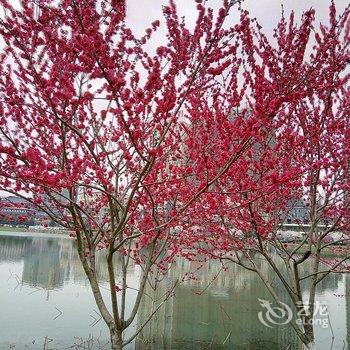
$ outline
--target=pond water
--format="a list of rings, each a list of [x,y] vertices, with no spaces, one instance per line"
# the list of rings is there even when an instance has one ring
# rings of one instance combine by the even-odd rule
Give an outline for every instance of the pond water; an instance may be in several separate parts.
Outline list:
[[[74,247],[74,243],[69,237],[62,235],[31,233],[0,232],[0,349],[44,349],[48,350],[65,349],[109,349],[107,331],[97,311],[90,289]],[[296,349],[299,343],[291,327],[287,325],[263,324],[259,321],[258,313],[263,311],[258,299],[272,301],[271,297],[258,277],[254,274],[236,266],[230,267],[229,271],[219,273],[221,266],[216,263],[208,263],[201,269],[199,264],[180,260],[174,265],[169,276],[163,283],[163,290],[157,290],[157,296],[165,292],[174,279],[189,271],[196,271],[197,280],[189,280],[179,284],[173,298],[169,299],[143,331],[128,348],[137,350],[152,349],[210,349],[267,350]],[[317,293],[317,302],[327,307],[328,316],[322,316],[326,320],[316,326],[317,350],[348,349],[350,313],[350,277],[338,274],[331,276],[323,281]],[[129,331],[131,335],[133,330],[144,322],[152,308],[151,299],[145,296],[136,319]],[[136,288],[139,280],[139,266],[131,266],[129,270],[129,280],[130,292],[128,298],[129,307],[135,298],[135,293],[132,288]],[[107,273],[101,256],[99,266],[99,274],[103,293],[108,296]],[[288,299],[281,289],[280,296],[288,304]],[[268,275],[271,272],[262,266]],[[271,283],[276,283],[271,275]],[[261,314],[266,322],[266,314]],[[147,290],[148,296],[153,291]]]

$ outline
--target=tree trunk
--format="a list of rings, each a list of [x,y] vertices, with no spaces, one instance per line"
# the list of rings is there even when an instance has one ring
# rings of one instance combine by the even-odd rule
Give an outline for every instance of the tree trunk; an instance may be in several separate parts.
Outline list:
[[[111,328],[110,332],[111,336],[111,349],[114,350],[122,350],[122,332],[117,330],[112,330]]]
[[[302,346],[302,350],[316,350],[315,342],[313,341],[312,341],[307,344],[303,344]]]
[[[305,324],[304,325],[304,329],[306,341],[305,340],[302,349],[305,350],[312,350],[316,349],[315,344],[314,331],[312,323],[312,317],[308,315],[304,319]]]

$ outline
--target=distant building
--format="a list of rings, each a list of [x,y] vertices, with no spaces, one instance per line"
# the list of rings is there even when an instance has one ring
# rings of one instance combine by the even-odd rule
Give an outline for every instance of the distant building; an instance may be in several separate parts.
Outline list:
[[[291,200],[288,204],[286,210],[285,223],[308,223],[309,221],[309,210],[304,201],[300,199],[295,199],[297,200]]]
[[[21,223],[27,224],[42,223],[49,220],[48,216],[45,212],[41,211],[37,208],[31,203],[23,198],[15,196],[7,196],[9,197],[0,198],[0,223],[5,224],[17,224]]]

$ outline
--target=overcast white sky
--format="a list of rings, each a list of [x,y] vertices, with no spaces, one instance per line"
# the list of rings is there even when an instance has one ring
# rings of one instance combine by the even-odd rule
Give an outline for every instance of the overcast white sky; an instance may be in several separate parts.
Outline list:
[[[243,2],[243,7],[250,11],[252,16],[257,18],[259,22],[267,33],[271,33],[281,15],[281,5],[283,4],[285,15],[289,15],[290,11],[294,9],[296,14],[296,18],[300,18],[301,14],[312,7],[316,10],[316,22],[323,21],[328,18],[328,9],[330,4],[330,0],[247,0]],[[162,16],[161,12],[162,8],[167,2],[166,0],[128,0],[127,15],[129,24],[136,30],[136,33],[142,34],[144,29],[151,22],[156,19],[160,19]],[[196,16],[195,4],[194,0],[174,0],[180,13],[185,16],[189,24],[193,24]],[[349,0],[335,0],[336,6],[340,13],[349,3]],[[212,7],[216,9],[220,8],[221,0],[208,0],[208,4]],[[233,10],[228,18],[228,22],[235,23],[237,19],[237,11]]]

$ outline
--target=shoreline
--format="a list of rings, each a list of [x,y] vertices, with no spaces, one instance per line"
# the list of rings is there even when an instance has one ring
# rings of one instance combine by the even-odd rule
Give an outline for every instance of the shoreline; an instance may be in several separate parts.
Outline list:
[[[347,245],[332,245],[323,249],[322,248],[322,253],[321,255],[325,257],[330,256],[343,256],[349,254],[350,247]],[[287,247],[286,249],[287,251],[291,251],[299,245],[299,243],[293,243],[295,242],[291,243],[287,243]],[[308,245],[306,244],[299,249],[298,254],[304,254],[308,249]],[[311,252],[314,253],[316,248],[313,245],[311,248]]]
[[[0,226],[0,234],[3,233],[17,233],[15,232],[22,233],[39,233],[52,234],[69,235],[69,233],[67,230],[59,228],[49,228],[51,227],[45,228],[40,228],[28,227],[30,228],[22,227],[8,227]]]

